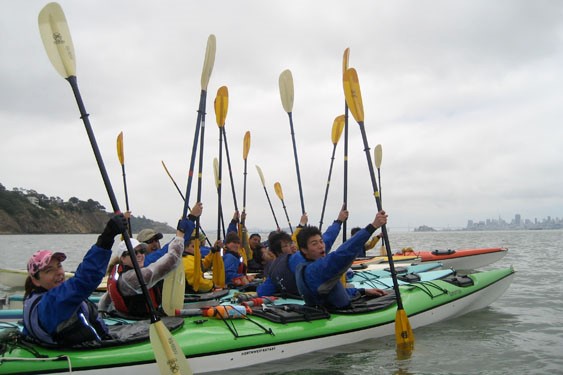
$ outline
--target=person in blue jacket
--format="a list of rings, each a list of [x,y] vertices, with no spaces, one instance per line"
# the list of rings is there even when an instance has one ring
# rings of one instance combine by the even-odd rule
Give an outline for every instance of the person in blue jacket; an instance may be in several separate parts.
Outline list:
[[[320,306],[339,309],[349,307],[352,299],[361,295],[376,296],[386,295],[385,291],[378,289],[367,289],[345,288],[340,281],[341,277],[348,269],[358,254],[363,249],[363,245],[377,229],[387,223],[387,214],[382,210],[377,213],[373,221],[345,242],[336,250],[327,254],[325,250],[325,245],[320,231],[315,227],[306,227],[301,230],[297,237],[299,249],[299,256],[304,260],[296,266],[295,276],[298,289],[307,305]]]
[[[279,238],[282,242],[281,247],[282,253],[266,267],[265,274],[266,278],[264,282],[256,288],[258,296],[271,296],[277,294],[281,294],[294,297],[298,297],[299,293],[296,282],[295,275],[297,264],[304,262],[304,259],[298,251],[293,253],[289,246],[284,246],[289,238],[273,233],[273,239]],[[322,235],[322,239],[327,253],[330,251],[340,232],[342,224],[348,219],[349,213],[345,206],[343,205],[336,220],[330,225]],[[307,215],[303,214],[298,228],[299,232],[305,228],[307,223]],[[274,247],[279,241],[272,240]],[[272,250],[276,252],[277,248]]]
[[[27,264],[28,275],[25,285],[24,303],[23,310],[24,334],[44,344],[67,346],[75,345],[91,341],[100,341],[108,337],[108,330],[98,313],[95,305],[87,300],[90,294],[95,291],[103,278],[112,253],[111,249],[116,235],[124,233],[127,227],[127,220],[123,214],[119,214],[110,219],[96,242],[85,255],[74,276],[66,280],[62,263],[66,258],[65,253],[42,250],[33,253]]]
[[[244,263],[241,259],[239,248],[240,250],[241,241],[236,232],[228,232],[225,238],[223,251],[224,250],[223,258],[225,273],[225,283],[233,285],[237,283],[234,279],[246,277],[246,271]]]

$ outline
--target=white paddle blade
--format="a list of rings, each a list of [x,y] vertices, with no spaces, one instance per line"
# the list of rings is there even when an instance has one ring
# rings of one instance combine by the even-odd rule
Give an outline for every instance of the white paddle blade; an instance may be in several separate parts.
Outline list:
[[[282,103],[283,108],[287,113],[291,113],[293,108],[294,100],[294,88],[293,79],[291,71],[288,69],[282,72],[279,77],[279,83],[280,95]]]
[[[53,2],[46,5],[40,12],[38,17],[38,21],[40,33],[47,54],[52,64],[62,77],[66,78],[76,75],[76,67],[74,49],[70,33],[64,13],[61,7],[58,3]]]
[[[162,306],[165,313],[169,316],[175,316],[175,309],[183,309],[185,289],[185,281],[186,283],[183,261],[180,259],[178,266],[165,277],[162,292]]]
[[[155,356],[156,361],[161,375],[192,375],[193,373],[186,358],[178,344],[161,320],[154,323],[151,323],[149,333],[151,342]]]
[[[214,65],[216,50],[216,39],[214,34],[210,34],[208,38],[205,56],[204,62],[201,79],[201,89],[207,91],[207,88],[209,81]]]

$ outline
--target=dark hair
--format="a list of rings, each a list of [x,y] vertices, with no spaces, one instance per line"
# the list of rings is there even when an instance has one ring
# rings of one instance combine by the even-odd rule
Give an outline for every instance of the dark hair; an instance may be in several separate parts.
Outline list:
[[[257,237],[261,239],[261,238],[260,234],[256,233],[254,233],[250,235],[249,239],[251,239],[255,237]]]
[[[299,249],[306,248],[307,248],[307,245],[308,239],[316,235],[320,235],[322,238],[322,233],[317,227],[313,226],[306,226],[301,229],[297,235],[297,242]]]
[[[362,229],[359,227],[355,227],[351,229],[351,234],[352,236],[356,233]]]
[[[291,236],[286,232],[284,231],[276,232],[278,231],[274,232],[271,232],[268,238],[269,248],[276,256],[278,256],[282,254],[281,243],[284,241],[291,242],[292,240]]]
[[[232,242],[241,244],[240,243],[240,239],[237,233],[235,232],[230,232],[226,235],[224,243],[227,244]]]

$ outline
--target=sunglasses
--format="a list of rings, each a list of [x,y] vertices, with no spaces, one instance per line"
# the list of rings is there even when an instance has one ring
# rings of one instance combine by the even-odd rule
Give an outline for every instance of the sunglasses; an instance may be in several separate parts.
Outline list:
[[[144,254],[145,254],[145,251],[141,249],[142,250],[135,250],[135,255]],[[128,251],[124,251],[122,254],[122,256],[130,256],[130,252]]]
[[[152,239],[145,241],[144,242],[144,243],[149,244],[156,242],[160,241],[159,240],[157,237],[153,237]]]

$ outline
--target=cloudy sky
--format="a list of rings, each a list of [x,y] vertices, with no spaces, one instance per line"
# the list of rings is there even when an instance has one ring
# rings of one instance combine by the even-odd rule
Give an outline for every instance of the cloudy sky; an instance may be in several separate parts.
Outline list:
[[[281,202],[274,192],[273,183],[280,181],[291,223],[297,225],[301,211],[289,122],[281,104],[278,81],[281,71],[291,69],[295,88],[293,118],[306,210],[313,225],[319,222],[332,153],[331,130],[334,118],[343,113],[342,59],[345,48],[350,47],[349,65],[357,70],[361,86],[370,156],[378,143],[384,148],[381,169],[383,205],[390,215],[389,229],[406,230],[423,224],[436,227],[464,227],[468,219],[511,218],[517,213],[529,218],[563,217],[563,39],[563,3],[556,1],[301,1],[160,1],[91,0],[85,1],[61,1],[72,36],[76,55],[78,83],[112,184],[123,210],[125,206],[121,169],[116,153],[116,136],[123,130],[129,203],[133,214],[174,224],[182,213],[183,201],[161,165],[163,160],[181,189],[185,191],[201,87],[200,82],[207,37],[214,33],[217,41],[216,60],[209,84],[202,181],[205,227],[216,228],[217,198],[212,167],[220,145],[213,104],[219,86],[229,87],[229,108],[225,126],[239,209],[243,204],[243,135],[249,130],[253,139],[248,157],[247,198],[248,226],[268,230],[275,226],[255,165],[261,166],[278,222],[287,225]],[[47,1],[5,1],[0,16],[0,135],[0,182],[8,189],[20,187],[63,198],[94,199],[111,208],[70,85],[52,68],[38,33],[37,16]],[[376,210],[359,126],[351,117],[349,128],[349,191],[350,227],[370,223]],[[324,224],[334,219],[343,200],[343,137],[337,147]],[[222,206],[230,218],[234,206],[224,155]],[[190,203],[194,202],[198,182],[194,180]]]

